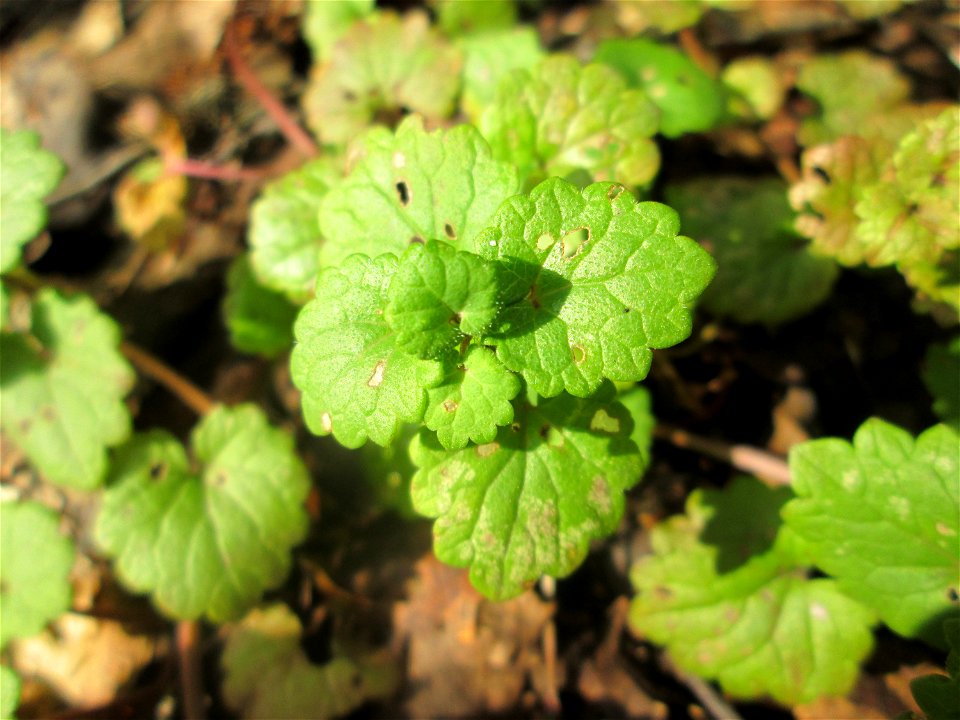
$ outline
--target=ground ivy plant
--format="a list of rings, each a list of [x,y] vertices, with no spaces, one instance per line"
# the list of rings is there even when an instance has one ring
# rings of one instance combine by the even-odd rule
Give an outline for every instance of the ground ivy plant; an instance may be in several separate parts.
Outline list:
[[[653,349],[677,344],[691,332],[691,310],[715,270],[709,254],[679,231],[679,217],[667,205],[638,201],[622,185],[606,182],[579,187],[554,177],[519,195],[516,169],[494,157],[485,140],[470,125],[429,133],[414,117],[393,132],[375,130],[365,139],[363,159],[323,200],[319,220],[325,240],[314,295],[297,316],[291,366],[293,381],[301,389],[304,419],[314,433],[333,436],[346,447],[391,443],[408,423],[422,426],[410,450],[417,468],[412,489],[415,508],[435,520],[435,551],[447,563],[468,567],[477,589],[494,598],[513,597],[543,574],[566,576],[581,562],[591,540],[613,532],[623,510],[623,492],[637,482],[644,468],[643,451],[631,435],[636,421],[614,394],[612,382],[631,383],[646,377]]]

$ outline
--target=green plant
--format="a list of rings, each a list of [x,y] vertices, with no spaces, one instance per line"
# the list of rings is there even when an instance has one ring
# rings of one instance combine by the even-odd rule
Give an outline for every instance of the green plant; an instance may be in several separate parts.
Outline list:
[[[71,606],[68,572],[77,555],[103,559],[126,590],[143,594],[188,637],[200,619],[222,625],[222,698],[241,717],[334,717],[397,690],[397,662],[344,626],[354,590],[317,583],[335,601],[316,614],[292,602],[288,575],[303,580],[318,564],[313,544],[331,516],[337,543],[367,530],[352,514],[396,512],[407,523],[418,514],[432,522],[433,552],[489,599],[503,601],[576,572],[591,549],[629,523],[653,548],[633,562],[629,628],[639,640],[663,646],[679,670],[715,681],[731,696],[797,705],[849,691],[873,648],[876,624],[940,648],[942,619],[955,646],[958,578],[958,374],[956,233],[958,107],[944,102],[910,103],[910,82],[892,63],[862,52],[817,56],[797,68],[793,56],[712,56],[686,31],[679,49],[666,39],[623,38],[608,23],[673,32],[695,26],[713,2],[604,4],[584,43],[549,53],[536,29],[517,21],[539,7],[440,0],[403,14],[379,10],[368,0],[307,3],[301,32],[315,59],[299,102],[321,150],[301,131],[290,143],[306,155],[302,165],[265,183],[250,207],[247,246],[224,265],[223,325],[233,346],[271,370],[276,397],[222,406],[125,338],[135,336],[96,304],[105,298],[26,267],[64,165],[32,133],[0,131],[0,321],[0,428],[37,477],[14,485],[3,499],[0,650],[39,631]],[[917,434],[872,417],[847,440],[837,437],[795,442],[788,461],[670,429],[657,416],[703,425],[724,416],[723,403],[739,404],[737,372],[748,376],[728,338],[738,336],[751,363],[769,363],[749,342],[782,346],[805,315],[837,313],[834,294],[855,266],[894,266],[945,329],[932,333],[922,374],[932,400],[911,404],[914,419],[934,413],[944,422]],[[678,470],[653,513],[626,513],[654,457],[653,436],[727,460],[753,476]],[[372,485],[370,508],[316,506],[341,469],[342,452],[317,437],[332,436]],[[199,417],[195,427],[146,428],[147,377],[171,388]],[[197,166],[159,151],[129,171],[145,194]],[[706,143],[728,154],[740,143],[763,148],[742,174],[704,172],[695,156]],[[914,692],[931,719],[942,713],[957,680],[955,647],[944,677],[919,681]],[[96,498],[95,520],[55,511],[36,487],[51,486],[68,497]],[[14,713],[20,680],[4,664],[0,716]],[[768,138],[786,118],[795,130],[785,151]],[[321,661],[308,645],[320,626],[331,636]],[[204,167],[205,177],[245,179],[257,173]],[[235,29],[230,25],[223,50],[237,68]],[[265,104],[288,135],[293,119]],[[142,248],[145,258],[164,253],[165,239]],[[715,424],[710,432],[726,438],[742,430]],[[811,108],[797,115],[791,103],[804,96]],[[851,340],[845,348],[856,366],[862,354]]]

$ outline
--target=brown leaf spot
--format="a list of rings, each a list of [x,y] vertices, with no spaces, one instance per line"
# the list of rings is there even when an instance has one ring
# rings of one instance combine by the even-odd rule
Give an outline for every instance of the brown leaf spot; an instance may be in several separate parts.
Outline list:
[[[452,225],[449,222],[444,224],[444,231],[447,238],[453,240],[457,237],[456,233]]]
[[[459,406],[457,402],[450,400],[445,400],[442,405],[445,411],[449,413],[456,411]]]
[[[582,345],[578,344],[574,344],[570,346],[571,352],[572,357],[575,364],[580,365],[585,361],[586,357],[586,350]]]
[[[395,187],[400,204],[404,207],[406,207],[410,204],[411,196],[408,186],[405,181],[401,181],[396,183]]]
[[[384,378],[386,364],[386,360],[380,359],[376,365],[367,383],[368,387],[375,388],[379,387],[382,383]]]
[[[476,452],[479,457],[487,457],[498,451],[500,447],[499,443],[496,442],[492,442],[481,445],[477,445]]]

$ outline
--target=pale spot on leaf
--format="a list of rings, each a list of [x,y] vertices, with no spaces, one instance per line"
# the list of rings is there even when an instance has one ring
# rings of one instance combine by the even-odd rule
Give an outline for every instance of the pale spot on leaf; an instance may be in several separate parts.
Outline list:
[[[382,383],[384,378],[386,362],[385,360],[380,360],[375,367],[374,370],[367,383],[368,387],[374,388],[379,387]]]
[[[499,443],[495,442],[492,442],[477,446],[476,452],[479,457],[487,457],[495,453],[500,447]]]
[[[616,433],[620,431],[620,423],[619,419],[613,417],[608,414],[604,408],[600,408],[595,413],[591,420],[590,427],[591,430],[612,433]]]

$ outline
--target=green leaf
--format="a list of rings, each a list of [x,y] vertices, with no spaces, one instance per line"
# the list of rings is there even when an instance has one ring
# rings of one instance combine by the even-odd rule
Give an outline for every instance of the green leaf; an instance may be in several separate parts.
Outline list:
[[[241,351],[273,357],[281,354],[291,347],[293,339],[292,328],[298,309],[283,295],[263,287],[253,275],[248,256],[242,255],[233,262],[227,276],[227,293],[224,299],[224,313],[232,344]]]
[[[613,0],[616,13],[617,24],[631,35],[639,35],[651,29],[662,35],[672,34],[682,29],[696,24],[704,12],[708,9],[705,3],[700,0],[645,0],[641,2],[634,0]]]
[[[303,392],[302,407],[307,426],[317,435],[333,434],[340,443],[348,447],[359,447],[369,438],[381,445],[390,443],[404,422],[420,422],[426,407],[427,389],[441,383],[444,368],[440,362],[419,359],[407,353],[383,318],[388,288],[397,268],[397,259],[390,254],[373,259],[354,254],[339,268],[330,268],[322,272],[318,280],[315,299],[301,310],[294,329],[297,342],[290,357],[293,382]]]
[[[47,211],[42,199],[55,189],[65,172],[65,167],[57,156],[40,148],[40,139],[37,134],[27,131],[14,132],[0,128],[0,272],[7,272],[19,264],[21,247],[40,233],[45,227],[47,220]]]
[[[317,64],[328,58],[333,47],[354,22],[371,14],[375,9],[375,0],[308,0],[305,4],[302,31],[304,38],[312,52],[314,63]]]
[[[412,10],[402,17],[384,11],[356,21],[331,49],[328,61],[314,65],[302,101],[309,126],[325,144],[344,144],[379,118],[410,111],[435,119],[447,117],[453,112],[460,83],[462,60],[459,50],[435,33],[424,13]]]
[[[692,307],[715,271],[710,256],[689,238],[676,235],[680,225],[674,210],[655,202],[638,202],[620,186],[600,182],[581,190],[557,177],[541,183],[529,195],[512,197],[497,213],[490,228],[476,239],[477,253],[500,262],[502,310],[485,342],[496,346],[497,357],[510,369],[521,373],[528,384],[539,394],[552,397],[564,390],[576,396],[588,396],[598,388],[604,378],[628,383],[647,376],[653,349],[672,346],[690,334]]]
[[[910,93],[910,82],[900,74],[892,60],[872,55],[861,50],[853,50],[837,55],[819,54],[802,63],[796,84],[799,89],[816,99],[821,113],[804,121],[798,135],[799,140],[805,147],[833,141],[844,135],[867,136],[875,132],[885,132],[873,127],[884,123],[876,120],[883,118],[893,109],[907,100]]]
[[[652,411],[652,403],[649,392],[643,386],[635,386],[619,393],[617,400],[628,410],[633,422],[633,429],[631,436],[639,451],[643,468],[649,466],[653,432],[656,423],[656,419]]]
[[[309,490],[309,476],[295,453],[292,437],[269,425],[261,410],[250,404],[233,408],[217,407],[199,423],[192,433],[191,458],[177,440],[162,430],[136,436],[118,451],[95,529],[96,542],[116,560],[114,566],[123,583],[136,592],[150,592],[156,605],[172,618],[191,619],[203,616],[216,623],[239,617],[268,590],[282,582],[290,568],[290,549],[305,537],[308,520],[303,504]]]
[[[107,468],[106,449],[125,440],[130,434],[130,416],[123,399],[134,383],[134,373],[119,352],[120,330],[111,318],[100,312],[94,302],[87,296],[63,297],[50,288],[39,291],[32,302],[30,334],[0,334],[0,424],[7,435],[27,454],[31,461],[51,482],[79,489],[91,489],[101,484]]]
[[[474,128],[464,124],[447,131],[425,132],[421,118],[410,117],[399,126],[395,134],[376,128],[368,134],[363,145],[363,156],[346,180],[331,191],[323,202],[320,217],[323,234],[328,239],[322,250],[323,266],[340,265],[349,254],[362,253],[373,256],[386,252],[401,254],[413,240],[443,239],[463,248],[471,249],[474,237],[490,224],[491,218],[501,203],[518,189],[516,170],[510,164],[493,159],[488,145]]]
[[[59,532],[59,515],[35,502],[2,502],[0,506],[0,615],[0,648],[4,647],[10,639],[26,637],[39,633],[51,621],[69,609],[72,593],[68,577],[74,561],[74,544]]]
[[[10,306],[11,300],[9,291],[6,284],[0,278],[0,330],[5,331],[9,329],[10,321]]]
[[[500,83],[493,103],[482,116],[481,127],[497,158],[516,164],[525,183],[533,184],[551,175],[570,176],[578,172],[599,180],[619,181],[631,185],[642,185],[653,179],[659,168],[659,151],[651,138],[657,131],[658,115],[656,107],[642,91],[628,88],[625,82],[613,69],[600,64],[582,66],[575,58],[554,54],[532,70],[517,70],[507,75]]]
[[[700,304],[712,313],[746,323],[758,322],[770,325],[780,324],[803,315],[821,303],[829,294],[838,274],[838,268],[834,260],[810,254],[807,244],[793,230],[794,215],[787,200],[787,187],[776,179],[751,179],[731,176],[693,180],[666,188],[666,202],[679,212],[685,230],[711,252],[718,265],[717,276],[704,293]]]
[[[786,95],[787,87],[782,73],[775,62],[763,56],[748,56],[734,60],[724,67],[721,80],[732,94],[730,105],[732,110],[736,115],[751,119],[769,120],[775,115],[782,105]]]
[[[481,2],[457,0],[434,0],[438,24],[442,31],[448,35],[452,36],[513,27],[517,21],[517,10],[514,0],[485,0]]]
[[[13,718],[19,703],[21,688],[21,682],[19,677],[14,670],[4,665],[0,667],[0,718]]]
[[[521,385],[519,379],[499,362],[489,349],[475,346],[470,348],[461,364],[452,364],[440,385],[428,391],[428,404],[423,421],[428,428],[437,432],[437,438],[442,446],[449,449],[464,448],[469,442],[486,443],[493,441],[497,433],[497,427],[510,424],[514,417],[514,411],[510,401],[519,393]]]
[[[946,662],[947,676],[939,674],[928,675],[913,679],[910,684],[912,694],[928,720],[953,720],[960,716],[960,618],[950,618],[944,622],[944,632],[950,651]]]
[[[529,27],[514,27],[500,31],[490,31],[462,38],[457,42],[464,55],[463,84],[461,106],[466,115],[475,120],[479,118],[486,107],[495,100],[498,83],[512,70],[533,68],[544,56],[536,31]]]
[[[927,352],[923,374],[924,383],[934,399],[933,409],[943,422],[960,430],[960,335],[948,343],[931,345]]]
[[[223,691],[225,701],[244,718],[256,719],[271,718],[318,720],[345,716],[369,700],[391,696],[398,684],[397,673],[388,655],[370,653],[354,659],[340,652],[323,665],[312,664],[301,647],[301,625],[296,616],[284,605],[277,604],[252,611],[238,624],[230,628],[221,659],[224,674]]]
[[[499,311],[497,275],[494,265],[472,253],[458,250],[445,242],[432,240],[424,244],[414,244],[404,252],[389,286],[384,318],[396,335],[396,342],[408,352],[422,358],[442,359],[451,355],[465,336],[481,335],[491,324]]]
[[[905,431],[878,419],[869,419],[857,430],[852,445],[843,440],[831,438],[802,443],[791,450],[790,461],[794,489],[799,497],[784,508],[783,518],[809,545],[816,565],[836,577],[843,591],[876,610],[884,622],[901,635],[930,637],[937,634],[925,625],[956,606],[956,592],[960,582],[957,553],[960,530],[960,458],[957,451],[960,436],[943,424],[927,430],[915,440]]]
[[[637,590],[628,619],[633,630],[643,637],[666,646],[677,665],[688,672],[718,680],[728,694],[745,698],[768,696],[789,705],[811,702],[822,695],[841,695],[848,691],[856,680],[859,663],[871,649],[873,613],[841,593],[832,579],[808,579],[806,570],[798,560],[794,539],[779,527],[778,511],[791,495],[788,489],[770,490],[752,478],[740,477],[726,491],[696,490],[688,499],[686,513],[660,524],[653,532],[654,554],[635,564],[630,577]]]
[[[723,117],[726,100],[723,85],[708,75],[678,49],[646,39],[607,39],[599,44],[593,59],[611,66],[623,74],[631,85],[642,88],[650,99],[661,111],[660,130],[666,137],[674,138],[686,133],[706,131],[715,126]]]
[[[270,289],[287,294],[293,301],[304,301],[308,297],[319,269],[321,239],[319,221],[320,204],[328,189],[339,181],[340,171],[327,157],[312,161],[268,185],[251,207],[249,241],[251,248],[251,264],[259,280]]]
[[[534,405],[519,400],[512,426],[501,429],[493,442],[452,452],[443,448],[432,434],[424,430],[411,444],[411,457],[419,469],[412,482],[413,505],[420,513],[434,518],[434,551],[440,560],[458,567],[470,567],[470,582],[485,595],[498,601],[518,595],[541,575],[568,576],[583,560],[593,539],[606,536],[616,528],[624,508],[623,492],[636,484],[645,468],[640,453],[631,439],[632,423],[627,411],[620,403],[563,396]]]

